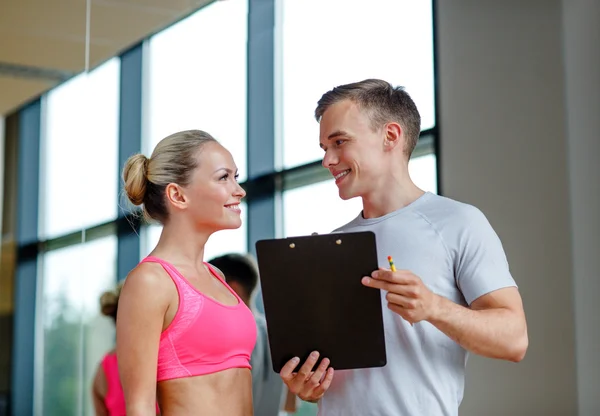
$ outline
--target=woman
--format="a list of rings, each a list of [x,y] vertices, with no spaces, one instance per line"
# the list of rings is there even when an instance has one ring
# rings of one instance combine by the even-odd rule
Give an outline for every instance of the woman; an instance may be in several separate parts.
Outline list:
[[[230,153],[208,134],[197,130],[174,133],[160,142],[149,159],[142,155],[134,155],[126,163],[123,173],[126,193],[133,204],[142,205],[146,216],[164,225],[157,247],[128,275],[121,293],[117,324],[117,352],[128,416],[154,415],[154,401],[157,396],[162,415],[166,416],[223,414],[244,416],[252,414],[250,358],[256,339],[256,328],[252,313],[216,270],[203,261],[205,245],[210,235],[219,230],[241,227],[240,202],[246,193],[237,182],[237,169]]]
[[[114,349],[105,354],[95,373],[92,386],[92,397],[96,416],[122,416],[126,415],[125,401],[119,376],[116,352]],[[103,293],[100,298],[101,313],[106,316],[111,318],[116,322],[119,298],[122,284],[119,284],[114,291],[108,291]],[[156,406],[156,414],[159,414],[159,410]]]

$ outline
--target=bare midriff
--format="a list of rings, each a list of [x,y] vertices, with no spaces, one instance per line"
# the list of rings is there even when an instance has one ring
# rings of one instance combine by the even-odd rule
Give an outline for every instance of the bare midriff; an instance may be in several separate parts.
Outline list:
[[[215,373],[162,381],[158,383],[157,392],[159,404],[162,416],[216,415],[253,416],[252,397],[252,380],[250,368],[232,368]]]

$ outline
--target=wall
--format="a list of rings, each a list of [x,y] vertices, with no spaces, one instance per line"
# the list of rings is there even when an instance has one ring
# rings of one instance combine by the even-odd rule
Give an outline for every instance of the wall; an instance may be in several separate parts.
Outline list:
[[[595,20],[598,27],[598,6],[576,0],[566,2],[565,11],[560,0],[489,2],[456,0],[451,2],[437,1],[438,74],[441,141],[440,158],[442,192],[447,196],[474,204],[483,210],[502,239],[511,267],[523,297],[529,326],[530,345],[526,359],[518,364],[473,357],[468,366],[466,391],[460,415],[575,415],[579,406],[581,415],[600,414],[600,404],[592,392],[599,384],[598,358],[591,353],[598,344],[598,306],[592,307],[589,291],[594,287],[598,294],[598,262],[591,253],[598,248],[598,220],[590,213],[598,211],[598,167],[592,163],[592,150],[599,154],[597,140],[593,133],[598,131],[598,124],[590,114],[598,114],[598,78],[598,50],[591,39],[574,51],[569,47],[586,37],[586,30],[593,28],[589,9],[596,8]],[[597,70],[586,70],[586,60],[593,60]],[[563,52],[563,38],[568,47]],[[590,178],[596,178],[595,189]],[[590,201],[595,209],[587,208]]]
[[[600,125],[600,1],[563,0],[563,22],[566,82],[567,124],[569,165],[571,225],[575,307],[576,355],[579,410],[581,415],[600,415],[600,360],[598,356],[600,349],[600,304],[596,301],[600,291],[600,217],[600,165],[598,161],[600,154],[600,142],[598,138]]]

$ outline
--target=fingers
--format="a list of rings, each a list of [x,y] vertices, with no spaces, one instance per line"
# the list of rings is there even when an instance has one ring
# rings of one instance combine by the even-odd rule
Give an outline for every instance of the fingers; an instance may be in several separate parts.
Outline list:
[[[390,304],[395,304],[405,309],[416,309],[417,305],[417,300],[413,297],[409,297],[405,295],[389,292],[386,295],[386,299]]]
[[[387,307],[392,311],[396,313],[408,322],[412,326],[414,326],[414,323],[420,321],[416,319],[413,315],[415,311],[414,309],[408,309],[393,303],[388,302]]]
[[[316,369],[313,370],[320,354],[315,350],[307,359],[297,372],[294,371],[299,363],[298,357],[293,358],[284,365],[280,371],[280,375],[290,391],[304,400],[318,400],[330,386],[333,375],[333,368],[328,368],[331,361],[327,358],[323,358]]]
[[[416,276],[411,272],[407,270],[398,270],[393,272],[388,269],[380,269],[371,273],[371,277],[376,280],[385,281],[396,284],[412,284],[416,283]]]
[[[298,371],[296,375],[293,379],[289,381],[288,387],[293,393],[298,394],[306,389],[304,387],[306,382],[310,377],[312,371],[318,359],[319,355],[318,351],[313,351]]]
[[[280,376],[284,381],[287,385],[287,382],[292,381],[296,374],[294,373],[293,372],[299,362],[299,358],[298,357],[294,357],[285,364],[280,371]]]
[[[298,371],[298,378],[301,378],[302,380],[306,380],[316,363],[320,354],[316,351],[313,351],[309,356],[305,362]]]
[[[323,377],[331,361],[327,358],[324,358],[319,365],[317,369],[307,380],[305,387],[311,390],[315,388],[320,384]]]
[[[333,379],[334,374],[334,370],[331,366],[326,372],[324,377],[319,386],[318,386],[312,391],[313,400],[319,399],[323,396],[330,386]]]
[[[388,283],[388,282],[377,280],[366,276],[361,279],[361,283],[366,286],[372,288],[385,290],[390,291],[392,287],[396,286],[396,285]]]
[[[409,297],[418,297],[422,287],[422,282],[410,272],[398,271],[399,272],[380,271],[372,272],[372,276],[366,276],[362,278],[361,283],[366,286],[373,288],[379,289]]]

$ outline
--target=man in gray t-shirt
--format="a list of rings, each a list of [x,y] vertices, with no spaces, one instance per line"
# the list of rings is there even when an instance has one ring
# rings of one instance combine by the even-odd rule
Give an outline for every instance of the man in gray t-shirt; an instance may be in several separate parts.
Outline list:
[[[456,415],[463,396],[465,369],[468,353],[518,362],[524,357],[528,345],[527,328],[521,298],[510,272],[501,242],[484,215],[476,207],[420,190],[410,179],[407,163],[419,137],[420,117],[414,102],[405,91],[380,80],[367,80],[337,87],[323,95],[314,114],[320,123],[320,144],[325,152],[323,165],[332,172],[342,199],[362,198],[363,210],[354,220],[334,231],[339,232],[373,231],[376,235],[380,269],[361,279],[364,285],[381,290],[388,363],[380,368],[334,371],[325,357],[317,368],[318,351],[304,363],[297,374],[292,372],[300,360],[294,358],[282,369],[280,375],[290,390],[304,400],[318,402],[320,416]],[[398,271],[390,271],[387,256],[392,256]]]

